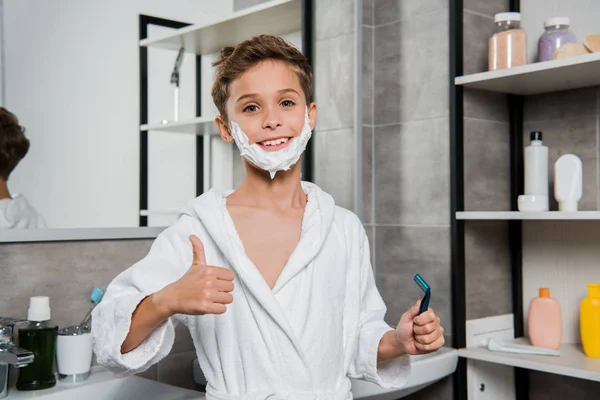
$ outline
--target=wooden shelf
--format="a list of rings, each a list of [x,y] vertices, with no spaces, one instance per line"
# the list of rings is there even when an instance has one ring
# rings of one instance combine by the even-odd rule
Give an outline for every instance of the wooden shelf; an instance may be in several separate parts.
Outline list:
[[[214,117],[197,117],[197,118],[181,121],[140,125],[140,131],[161,131],[192,134],[197,135],[217,135],[218,133],[216,126],[214,122]]]
[[[459,349],[458,353],[459,357],[470,359],[522,368],[595,381],[600,381],[600,359],[590,358],[585,356],[580,345],[568,344],[562,344],[560,350],[561,354],[559,357],[553,356],[529,355],[498,352],[494,352],[490,351],[485,348],[467,348]],[[517,341],[522,343],[522,339]]]
[[[459,220],[600,220],[600,211],[588,211],[566,212],[553,211],[545,212],[531,212],[509,211],[497,211],[493,212],[457,212],[455,217]]]
[[[532,95],[600,85],[600,53],[593,53],[566,59],[535,63],[508,69],[479,73],[455,78],[455,84],[463,87],[517,95]]]
[[[259,34],[269,34],[278,36],[302,30],[302,0],[273,0],[254,7],[247,8],[224,19],[207,24],[193,25],[179,29],[175,32],[155,39],[144,39],[139,42],[140,46],[164,48],[176,50],[183,46],[187,52],[194,53],[198,55],[217,52],[226,46],[231,46]]]

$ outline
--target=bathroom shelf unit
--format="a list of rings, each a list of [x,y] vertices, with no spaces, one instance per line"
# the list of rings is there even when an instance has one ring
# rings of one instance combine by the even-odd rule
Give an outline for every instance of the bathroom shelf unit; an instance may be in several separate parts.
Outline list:
[[[561,356],[530,355],[499,352],[494,352],[484,348],[461,348],[458,352],[459,357],[532,370],[600,382],[600,359],[589,358],[585,356],[580,345],[572,344],[562,344],[560,350]],[[523,338],[515,340],[518,343],[523,343]]]
[[[140,126],[140,131],[161,131],[178,133],[193,134],[202,136],[205,135],[214,135],[218,134],[214,121],[214,116],[212,117],[197,117],[193,119],[184,121],[171,121],[164,123],[144,124]]]
[[[262,4],[237,12],[226,18],[211,23],[190,25],[175,32],[153,39],[146,39],[140,40],[139,45],[143,47],[153,47],[177,50],[183,46],[186,52],[198,55],[217,52],[226,46],[231,46],[259,34],[269,34],[279,36],[302,30],[302,21],[301,17],[303,4],[302,0],[273,0]]]
[[[588,211],[566,212],[555,211],[541,212],[502,211],[494,211],[492,212],[457,212],[455,217],[459,220],[600,220],[600,211]]]
[[[600,85],[600,52],[565,59],[534,63],[502,70],[491,71],[456,77],[454,82],[458,86],[501,93],[519,95],[532,95],[596,86]]]

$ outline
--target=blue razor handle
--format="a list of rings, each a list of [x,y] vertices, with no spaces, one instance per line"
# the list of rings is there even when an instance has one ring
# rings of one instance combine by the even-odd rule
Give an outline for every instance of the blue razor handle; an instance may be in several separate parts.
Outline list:
[[[414,278],[415,283],[419,286],[424,293],[424,295],[421,302],[419,311],[419,315],[428,310],[431,294],[431,288],[423,278],[417,273]]]

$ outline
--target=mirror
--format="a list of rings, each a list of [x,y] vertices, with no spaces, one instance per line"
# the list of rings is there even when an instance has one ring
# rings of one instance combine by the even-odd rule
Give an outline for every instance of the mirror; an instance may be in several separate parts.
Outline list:
[[[217,54],[203,54],[201,58],[192,53],[179,54],[178,50],[139,46],[144,28],[148,39],[161,37],[186,24],[204,24],[226,18],[242,8],[256,5],[257,0],[195,1],[132,0],[125,2],[114,0],[57,0],[41,2],[37,0],[0,0],[1,14],[2,77],[0,106],[6,109],[0,113],[0,134],[14,139],[0,139],[0,169],[11,170],[5,186],[0,182],[0,211],[5,210],[5,221],[0,220],[0,229],[75,228],[110,228],[165,227],[176,219],[178,209],[209,187],[232,188],[242,179],[244,174],[237,150],[214,136],[157,129],[142,130],[140,124],[157,125],[191,121],[198,115],[211,118],[217,113],[209,93],[212,82],[211,63]],[[283,37],[300,47],[301,32],[293,32]],[[177,96],[172,78],[176,70],[179,83]],[[12,146],[14,150],[3,150],[1,146]]]

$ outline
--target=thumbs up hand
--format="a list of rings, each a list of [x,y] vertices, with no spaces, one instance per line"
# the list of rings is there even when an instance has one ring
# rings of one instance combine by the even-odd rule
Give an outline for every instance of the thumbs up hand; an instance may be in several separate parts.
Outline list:
[[[187,272],[178,280],[168,285],[156,294],[156,302],[162,305],[165,315],[182,314],[194,315],[217,314],[222,314],[226,312],[228,304],[233,302],[232,292],[234,288],[233,281],[235,277],[234,273],[229,269],[207,265],[203,244],[197,236],[191,234],[190,239],[193,251],[193,262]]]

